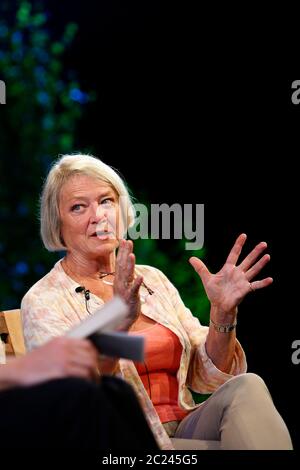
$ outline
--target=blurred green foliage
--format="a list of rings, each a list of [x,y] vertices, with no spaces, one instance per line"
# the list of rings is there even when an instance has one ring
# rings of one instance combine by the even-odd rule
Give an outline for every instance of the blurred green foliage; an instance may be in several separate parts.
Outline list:
[[[64,56],[67,49],[71,47],[78,28],[76,24],[67,24],[60,38],[54,37],[48,26],[48,14],[39,3],[25,1],[0,1],[0,79],[6,83],[6,105],[0,107],[0,293],[0,308],[13,308],[19,306],[21,298],[29,287],[47,272],[58,256],[46,252],[39,239],[38,208],[38,200],[43,179],[52,162],[59,154],[74,151],[74,146],[78,144],[77,129],[86,104],[95,98],[93,94],[82,91],[75,72],[64,67]]]

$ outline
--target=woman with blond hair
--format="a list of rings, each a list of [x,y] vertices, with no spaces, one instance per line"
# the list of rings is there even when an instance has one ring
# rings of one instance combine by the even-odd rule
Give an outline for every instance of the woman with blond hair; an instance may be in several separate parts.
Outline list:
[[[142,405],[146,417],[160,447],[164,449],[179,448],[264,449],[291,449],[292,445],[288,431],[272,400],[263,380],[254,374],[246,374],[246,361],[244,352],[236,337],[237,307],[246,295],[271,284],[272,278],[253,280],[270,259],[269,255],[262,255],[267,243],[259,243],[238,265],[238,260],[246,240],[244,233],[238,237],[223,267],[217,274],[212,274],[200,259],[193,257],[190,262],[201,279],[211,304],[209,327],[203,326],[184,305],[177,290],[162,272],[153,267],[136,265],[132,242],[123,239],[128,228],[134,221],[134,208],[124,182],[113,169],[95,157],[84,155],[65,155],[57,161],[48,174],[41,197],[41,234],[45,247],[52,251],[65,251],[65,256],[57,262],[53,269],[27,292],[22,302],[22,314],[26,344],[30,350],[55,336],[59,336],[88,316],[118,293],[130,307],[130,319],[124,327],[131,334],[142,334],[145,338],[145,360],[143,364],[123,360],[101,357],[100,374],[118,374],[132,384]],[[190,389],[199,393],[213,393],[202,405],[195,404]]]

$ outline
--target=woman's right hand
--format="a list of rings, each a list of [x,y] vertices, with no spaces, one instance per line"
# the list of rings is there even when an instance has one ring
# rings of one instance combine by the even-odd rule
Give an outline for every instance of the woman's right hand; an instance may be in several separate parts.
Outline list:
[[[135,256],[133,253],[133,242],[130,240],[125,240],[121,240],[116,261],[115,273],[113,289],[115,295],[118,295],[125,301],[129,308],[129,316],[118,330],[127,331],[134,322],[136,321],[140,314],[141,310],[141,304],[139,294],[139,290],[143,280],[143,276],[138,276],[134,280],[135,260]]]
[[[26,354],[26,355],[13,360],[7,363],[7,367],[11,367],[11,373],[12,385],[16,385],[27,386],[37,384],[45,381],[69,377],[77,377],[85,379],[95,379],[100,375],[97,374],[99,353],[94,347],[91,342],[87,340],[60,337],[49,341],[48,343]]]

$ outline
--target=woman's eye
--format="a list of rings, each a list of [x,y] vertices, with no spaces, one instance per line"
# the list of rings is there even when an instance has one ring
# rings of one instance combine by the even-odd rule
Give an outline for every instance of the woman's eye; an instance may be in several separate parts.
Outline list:
[[[72,206],[71,211],[74,212],[79,212],[83,206],[82,204],[76,204]]]
[[[107,198],[103,200],[102,199],[101,204],[110,205],[114,202],[113,201],[111,198]]]

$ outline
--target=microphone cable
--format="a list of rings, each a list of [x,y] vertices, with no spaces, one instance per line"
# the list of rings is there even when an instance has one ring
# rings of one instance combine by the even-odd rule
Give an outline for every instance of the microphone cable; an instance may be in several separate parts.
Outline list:
[[[75,292],[77,293],[84,292],[85,306],[87,311],[89,315],[92,315],[92,311],[91,313],[88,307],[88,302],[90,299],[90,291],[85,289],[85,287],[83,286],[79,286],[75,288]]]
[[[147,376],[148,381],[149,393],[149,397],[152,402],[152,400],[151,387],[149,373],[147,366],[145,361],[143,362],[144,364]]]

